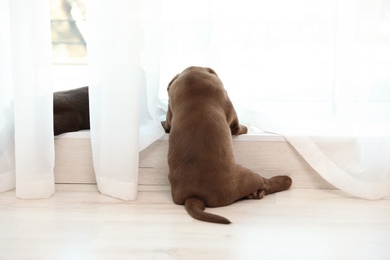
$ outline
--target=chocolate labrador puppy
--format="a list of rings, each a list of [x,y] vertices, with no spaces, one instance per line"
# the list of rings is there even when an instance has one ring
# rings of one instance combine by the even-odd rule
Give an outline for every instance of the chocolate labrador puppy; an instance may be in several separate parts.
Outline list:
[[[194,218],[202,221],[218,223],[229,224],[229,220],[220,216],[204,212],[205,207],[217,207],[229,205],[243,198],[254,199],[262,199],[265,195],[289,189],[293,181],[287,176],[276,176],[268,179],[236,163],[233,151],[231,135],[247,134],[247,128],[239,123],[235,110],[217,74],[211,68],[195,67],[189,67],[172,79],[168,86],[169,103],[166,120],[162,124],[166,132],[170,133],[168,157],[169,173],[169,179],[171,186],[173,201],[177,204],[184,205],[188,213]]]
[[[72,90],[56,92],[53,94],[54,130],[54,135],[58,135],[66,132],[70,132],[77,131],[85,129],[90,129],[89,112],[89,100],[88,87],[81,87],[83,88],[72,89]]]

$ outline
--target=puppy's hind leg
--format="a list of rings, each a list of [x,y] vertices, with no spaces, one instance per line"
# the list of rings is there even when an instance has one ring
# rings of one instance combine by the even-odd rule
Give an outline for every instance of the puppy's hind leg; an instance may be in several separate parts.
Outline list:
[[[281,191],[286,190],[291,186],[292,182],[291,178],[287,176],[276,176],[269,179],[265,178],[258,174],[250,170],[239,165],[237,165],[237,171],[238,175],[237,182],[238,183],[237,190],[237,199],[260,199],[269,194]]]

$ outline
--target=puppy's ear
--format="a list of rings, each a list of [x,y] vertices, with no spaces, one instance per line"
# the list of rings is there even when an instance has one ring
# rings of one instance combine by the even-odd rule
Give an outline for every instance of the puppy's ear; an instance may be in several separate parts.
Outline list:
[[[168,92],[170,88],[170,87],[174,81],[178,78],[180,74],[177,74],[169,83],[167,89]]]
[[[162,122],[161,123],[166,133],[170,133],[171,128],[172,112],[169,105],[168,106],[168,110],[166,116],[166,120]]]
[[[217,76],[218,76],[216,72],[211,68],[206,68],[208,72]]]
[[[172,113],[169,102],[168,104],[168,110],[166,116],[166,120],[162,122],[161,123],[166,133],[170,133],[171,125]],[[180,74],[177,74],[169,83],[167,89],[168,93],[170,89],[170,88],[174,81],[178,78]]]

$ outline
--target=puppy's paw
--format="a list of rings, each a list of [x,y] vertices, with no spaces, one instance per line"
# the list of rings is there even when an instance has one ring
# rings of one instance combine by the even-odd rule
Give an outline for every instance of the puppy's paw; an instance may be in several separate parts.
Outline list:
[[[230,129],[232,130],[231,131],[232,135],[237,135],[246,134],[248,131],[247,127],[244,125],[239,124],[234,127]]]
[[[286,190],[290,188],[292,184],[292,179],[288,176],[275,176],[268,180],[270,181],[268,185],[269,187],[270,188],[266,189],[266,194],[268,194],[281,191]]]
[[[266,194],[264,190],[258,190],[250,194],[245,197],[247,199],[262,199]]]
[[[246,134],[248,132],[248,128],[244,125],[240,125],[240,129],[239,134]]]
[[[284,190],[285,189],[289,189],[292,184],[292,179],[288,176],[282,175],[284,176],[275,176],[271,178],[272,182],[277,186]]]
[[[166,121],[162,121],[161,124],[164,129],[166,133],[170,133],[170,127],[169,127],[167,122]]]

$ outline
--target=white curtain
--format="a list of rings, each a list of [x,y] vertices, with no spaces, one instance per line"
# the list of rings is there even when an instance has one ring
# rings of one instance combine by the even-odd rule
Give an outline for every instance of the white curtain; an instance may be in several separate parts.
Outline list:
[[[157,101],[159,78],[159,50],[158,46],[160,1],[151,1],[140,6],[137,1],[94,1],[87,6],[88,24],[88,44],[90,75],[90,96],[91,136],[94,166],[99,191],[104,194],[125,200],[136,199],[138,172],[138,153],[164,134],[158,116]],[[0,10],[1,14],[0,79],[1,86],[0,93],[0,192],[16,188],[16,196],[20,198],[48,198],[54,193],[54,150],[52,106],[50,24],[49,1],[1,0]]]
[[[233,1],[204,0],[191,3],[180,1],[165,1],[162,8],[161,43],[161,82],[160,95],[165,107],[167,98],[165,86],[174,75],[190,65],[212,66],[222,79],[242,121],[251,127],[252,131],[260,130],[282,134],[319,174],[335,186],[355,196],[371,199],[379,199],[390,195],[390,73],[390,0],[314,0],[310,1],[296,0],[261,1],[245,0],[239,2]]]
[[[159,76],[158,47],[158,27],[159,1],[150,1],[148,6],[143,6],[142,12],[138,1],[119,0],[115,1],[94,0],[87,2],[87,13],[88,35],[87,42],[90,72],[90,102],[91,134],[94,168],[99,191],[104,194],[125,200],[131,200],[136,199],[138,179],[138,152],[164,134],[158,117],[157,100]],[[149,16],[141,32],[141,13]]]
[[[286,138],[316,171],[328,181],[338,188],[356,196],[368,199],[378,199],[390,196],[390,90],[390,74],[386,71],[390,70],[390,25],[389,21],[390,1],[359,1],[345,0],[335,2],[335,42],[333,66],[334,76],[333,119],[324,121],[332,128],[332,135],[338,137],[331,140],[324,142],[326,138],[302,137],[305,131],[297,130],[286,133]],[[320,128],[307,135],[324,135]]]
[[[54,153],[51,76],[51,47],[49,7],[49,2],[45,0],[30,1],[26,0],[0,0],[0,7],[0,102],[0,192],[16,188],[16,196],[20,198],[48,198],[54,193]]]

